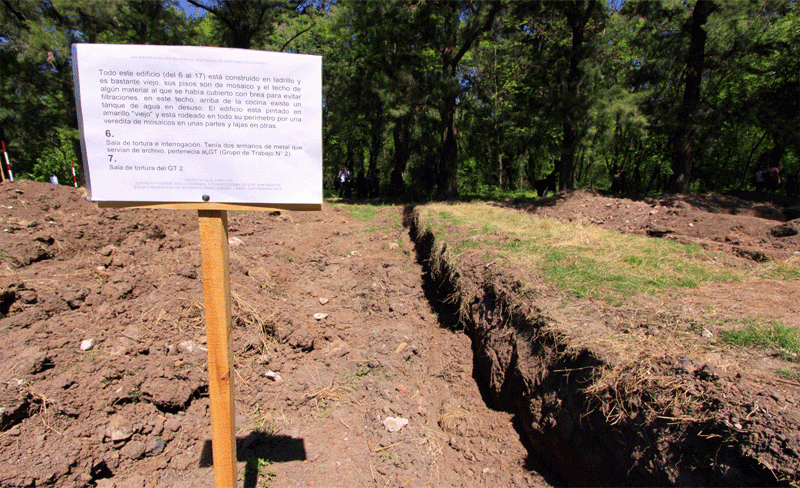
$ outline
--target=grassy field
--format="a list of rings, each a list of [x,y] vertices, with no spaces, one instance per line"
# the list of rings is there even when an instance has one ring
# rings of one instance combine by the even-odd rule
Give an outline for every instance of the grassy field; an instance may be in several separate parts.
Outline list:
[[[726,265],[724,256],[709,252],[698,246],[616,232],[577,223],[566,223],[480,202],[454,204],[434,203],[417,206],[420,232],[430,232],[435,238],[436,245],[444,249],[444,259],[457,263],[462,256],[468,253],[477,255],[481,261],[513,269],[524,269],[539,276],[547,285],[578,298],[601,301],[613,308],[640,295],[654,295],[673,290],[702,288],[713,282],[742,283],[752,280],[797,280],[800,276],[800,268],[797,259],[780,262],[770,261],[744,266]],[[800,355],[799,330],[781,323],[741,317],[730,319],[720,341],[741,348],[770,348],[786,359],[797,362]]]
[[[572,292],[579,296],[613,301],[634,293],[655,293],[669,287],[696,287],[703,283],[717,281],[737,281],[755,278],[792,279],[800,277],[797,266],[779,263],[769,263],[755,268],[737,269],[720,265],[720,257],[707,252],[698,246],[683,244],[665,239],[655,239],[620,233],[575,223],[565,223],[483,203],[444,204],[436,203],[417,207],[423,229],[432,233],[438,242],[445,244],[451,257],[455,258],[465,252],[479,250],[488,261],[501,262],[508,267],[523,267],[540,270],[546,282],[563,290]]]

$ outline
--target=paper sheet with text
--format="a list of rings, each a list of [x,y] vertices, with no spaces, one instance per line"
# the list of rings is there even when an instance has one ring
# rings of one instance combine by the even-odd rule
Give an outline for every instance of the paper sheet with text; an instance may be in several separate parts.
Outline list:
[[[85,171],[92,200],[128,202],[204,202],[279,204],[322,204],[322,134],[321,58],[317,56],[212,47],[75,44],[73,50],[77,102]]]

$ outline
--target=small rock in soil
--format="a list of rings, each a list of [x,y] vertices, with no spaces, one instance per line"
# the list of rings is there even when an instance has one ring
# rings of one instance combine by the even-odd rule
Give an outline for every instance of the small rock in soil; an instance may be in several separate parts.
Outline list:
[[[408,419],[402,418],[388,417],[384,419],[383,424],[387,431],[392,432],[396,432],[400,430],[408,424]]]
[[[106,429],[106,437],[110,438],[113,442],[128,440],[133,434],[133,427],[130,421],[129,421],[124,417],[120,415],[116,415],[109,420]]]
[[[207,348],[198,344],[193,341],[182,341],[177,346],[178,351],[188,354],[205,354],[208,352]]]
[[[120,451],[122,455],[130,459],[138,459],[142,457],[145,453],[146,447],[144,443],[140,441],[131,441],[124,446]]]
[[[152,437],[147,443],[145,447],[144,454],[148,457],[158,456],[163,452],[165,444],[163,439],[160,437]]]

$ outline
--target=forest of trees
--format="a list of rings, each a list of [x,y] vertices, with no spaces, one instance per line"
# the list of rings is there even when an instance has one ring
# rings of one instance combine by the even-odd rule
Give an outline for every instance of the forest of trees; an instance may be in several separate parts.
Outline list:
[[[186,0],[203,14],[187,17],[176,0],[0,0],[0,139],[4,140],[15,176],[45,181],[52,173],[71,183],[70,162],[81,163],[70,52],[72,42],[201,45],[315,54],[323,57],[323,147],[326,185],[331,184],[341,164],[357,173],[371,169],[380,175],[383,194],[416,199],[449,199],[494,191],[532,190],[534,182],[553,174],[560,189],[592,188],[651,193],[752,190],[755,171],[779,167],[785,186],[779,192],[797,193],[800,168],[800,7],[796,0],[555,0],[551,1],[385,0]]]

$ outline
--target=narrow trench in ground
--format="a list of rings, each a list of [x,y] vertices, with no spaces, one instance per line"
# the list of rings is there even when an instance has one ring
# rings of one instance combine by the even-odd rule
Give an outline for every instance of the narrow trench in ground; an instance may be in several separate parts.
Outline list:
[[[435,243],[432,234],[421,234],[416,226],[414,206],[404,208],[403,222],[414,244],[418,263],[423,267],[424,294],[438,315],[441,327],[466,333],[472,342],[473,375],[486,405],[492,409],[512,413],[515,429],[527,450],[526,468],[541,475],[553,486],[789,486],[779,482],[763,467],[753,465],[753,460],[742,456],[734,447],[717,440],[724,432],[715,425],[700,422],[675,426],[663,420],[650,421],[634,411],[612,423],[592,406],[583,388],[592,381],[592,371],[603,367],[603,362],[588,350],[570,351],[562,344],[531,332],[540,326],[510,312],[500,292],[489,285],[482,289],[481,302],[468,304],[481,309],[485,323],[463,323],[461,300],[451,272],[431,268],[431,257]],[[510,357],[502,361],[496,359],[503,354],[490,348],[496,343],[505,346],[512,344]],[[539,370],[522,372],[534,362]]]
[[[461,305],[461,300],[452,281],[435,279],[430,264],[430,256],[434,241],[430,235],[420,238],[413,218],[414,212],[413,207],[406,207],[404,211],[404,225],[409,231],[410,237],[415,246],[415,259],[423,268],[423,290],[427,300],[438,317],[440,327],[456,332],[466,333],[462,324],[459,312]],[[538,457],[532,454],[533,450],[520,424],[519,416],[513,415],[513,425],[521,442],[529,453],[525,461],[525,469],[540,474],[551,486],[565,486],[564,480],[553,470],[548,468],[539,461]],[[481,377],[475,349],[476,345],[471,336],[472,346],[472,377],[478,387],[483,401],[489,408],[515,414],[507,408],[498,408],[492,399],[487,382]]]

